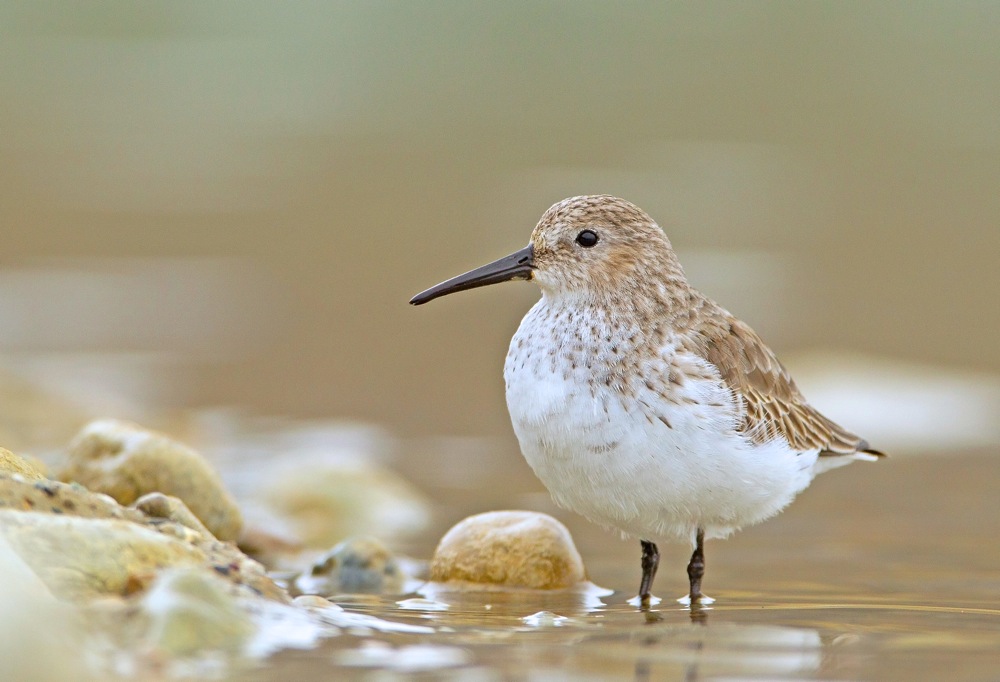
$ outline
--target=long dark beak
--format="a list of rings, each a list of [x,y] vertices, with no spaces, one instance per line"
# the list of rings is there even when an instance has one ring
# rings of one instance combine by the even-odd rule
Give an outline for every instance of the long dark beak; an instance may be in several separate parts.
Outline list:
[[[488,264],[452,278],[414,296],[409,303],[413,305],[421,305],[431,300],[448,294],[511,280],[531,280],[534,266],[534,247],[530,245],[518,251]]]

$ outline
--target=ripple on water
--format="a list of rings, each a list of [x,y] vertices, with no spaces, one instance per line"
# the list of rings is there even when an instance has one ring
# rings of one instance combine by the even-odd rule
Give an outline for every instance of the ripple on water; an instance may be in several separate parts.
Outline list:
[[[531,627],[547,628],[562,627],[572,623],[571,619],[567,617],[559,615],[550,611],[541,611],[522,618],[522,622]]]
[[[447,603],[423,598],[411,598],[395,602],[398,607],[405,610],[435,612],[447,611],[451,608]]]
[[[472,660],[471,654],[459,647],[428,644],[418,644],[395,647],[385,642],[370,640],[355,648],[342,650],[336,654],[334,658],[337,664],[348,667],[373,668],[386,669],[398,672],[413,673],[425,672],[468,665]]]

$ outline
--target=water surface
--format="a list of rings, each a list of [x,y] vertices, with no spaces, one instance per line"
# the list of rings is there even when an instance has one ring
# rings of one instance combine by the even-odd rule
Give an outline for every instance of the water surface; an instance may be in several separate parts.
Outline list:
[[[361,629],[330,639],[314,652],[285,652],[246,677],[254,680],[323,679],[335,673],[358,679],[387,679],[417,673],[432,679],[655,679],[988,680],[1000,675],[1000,546],[1000,520],[991,501],[1000,478],[1000,460],[986,452],[982,456],[896,459],[869,465],[859,464],[823,476],[782,516],[727,541],[709,543],[706,591],[718,600],[695,614],[672,600],[683,592],[686,547],[665,547],[654,592],[664,599],[647,614],[627,604],[639,576],[637,543],[624,543],[568,513],[556,512],[572,529],[594,582],[617,591],[598,600],[575,592],[440,593],[425,601],[419,596],[338,599],[348,610],[430,630],[425,632],[381,633]],[[444,508],[462,512],[475,505],[465,493],[443,498]],[[886,496],[887,489],[909,493]],[[543,499],[526,493],[524,501]]]

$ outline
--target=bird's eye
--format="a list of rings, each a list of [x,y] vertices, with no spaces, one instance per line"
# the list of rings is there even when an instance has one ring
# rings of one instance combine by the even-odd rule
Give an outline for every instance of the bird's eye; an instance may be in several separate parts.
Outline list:
[[[590,230],[582,230],[577,236],[575,241],[581,246],[587,248],[595,246],[598,241],[598,235],[594,232]]]

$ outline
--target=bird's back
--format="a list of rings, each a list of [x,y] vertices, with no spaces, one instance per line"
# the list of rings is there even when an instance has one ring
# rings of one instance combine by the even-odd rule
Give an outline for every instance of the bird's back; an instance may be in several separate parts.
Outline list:
[[[702,315],[682,333],[687,348],[702,357],[717,369],[721,380],[731,389],[741,408],[740,428],[753,442],[762,443],[782,437],[797,451],[818,450],[821,457],[849,456],[859,454],[880,457],[884,454],[871,448],[867,441],[824,416],[805,399],[788,371],[751,327],[712,302],[707,301],[715,310],[709,315]]]

